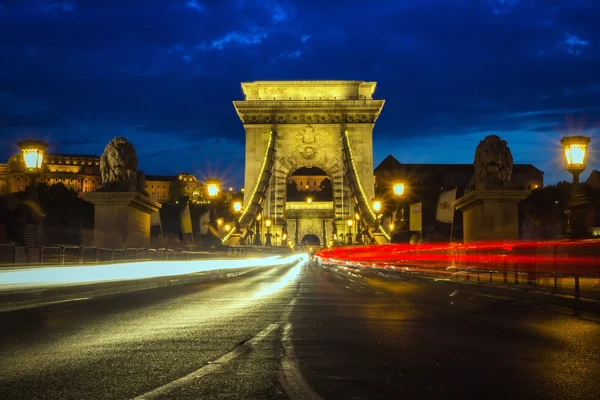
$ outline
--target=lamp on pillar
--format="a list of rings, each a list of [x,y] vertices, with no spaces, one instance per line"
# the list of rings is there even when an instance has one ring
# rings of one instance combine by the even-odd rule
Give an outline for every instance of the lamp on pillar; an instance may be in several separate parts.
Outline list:
[[[260,230],[262,221],[262,217],[260,213],[259,212],[256,216],[255,227],[256,227],[256,231],[254,237],[254,242],[253,244],[258,246],[262,245],[261,234]]]
[[[589,199],[585,194],[580,191],[579,178],[580,174],[585,170],[585,160],[587,151],[587,147],[590,141],[590,137],[582,136],[569,136],[561,138],[561,144],[564,148],[566,159],[566,170],[572,174],[573,178],[571,199],[565,210],[569,220],[567,233],[574,237],[583,237],[588,235],[586,219],[587,210],[590,203]]]
[[[267,228],[267,232],[265,236],[266,238],[265,245],[268,246],[272,246],[271,237],[272,235],[270,231],[271,226],[272,222],[269,218],[265,220],[265,225]]]

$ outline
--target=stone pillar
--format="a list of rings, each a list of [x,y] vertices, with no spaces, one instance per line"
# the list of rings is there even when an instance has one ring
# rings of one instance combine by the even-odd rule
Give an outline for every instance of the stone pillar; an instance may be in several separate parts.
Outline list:
[[[458,199],[452,203],[453,207],[463,213],[463,237],[464,243],[483,241],[517,240],[519,236],[518,203],[528,197],[531,192],[527,190],[509,190],[498,189],[494,190],[475,190]]]
[[[161,208],[161,204],[151,200],[147,197],[136,192],[91,192],[82,194],[82,198],[94,205],[94,246],[115,249],[132,247],[139,248],[148,248],[150,244],[150,215]]]

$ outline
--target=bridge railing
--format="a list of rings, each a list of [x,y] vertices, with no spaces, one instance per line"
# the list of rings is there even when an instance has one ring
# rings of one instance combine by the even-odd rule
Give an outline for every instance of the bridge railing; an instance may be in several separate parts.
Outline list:
[[[600,240],[582,240],[576,241],[489,243],[466,245],[433,244],[411,245],[360,246],[327,250],[317,253],[322,261],[327,264],[355,266],[382,270],[399,271],[406,273],[434,275],[439,278],[482,283],[516,285],[559,291],[575,292],[576,296],[587,294],[600,297]]]
[[[90,246],[44,246],[39,249],[27,249],[22,246],[17,246],[10,244],[0,244],[0,267],[11,267],[23,265],[63,265],[96,264],[143,261],[192,260],[207,258],[210,253],[202,251],[179,250],[164,248],[137,248],[113,249]]]

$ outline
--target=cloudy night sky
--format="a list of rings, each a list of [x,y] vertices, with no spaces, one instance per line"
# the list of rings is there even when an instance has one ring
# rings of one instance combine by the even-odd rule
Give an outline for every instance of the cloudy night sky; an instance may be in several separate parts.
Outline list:
[[[102,0],[58,1],[0,1],[0,163],[17,151],[16,141],[28,138],[48,140],[52,151],[99,154],[113,136],[125,136],[136,145],[141,169],[150,174],[173,174],[187,170],[202,178],[216,174],[238,188],[242,183],[244,159],[244,131],[231,102],[243,98],[239,82],[257,80],[351,79],[379,82],[374,97],[387,100],[374,131],[374,161],[376,165],[390,152],[403,163],[471,163],[476,145],[487,134],[495,133],[507,140],[517,163],[532,163],[545,172],[546,184],[570,178],[563,168],[559,139],[568,132],[591,135],[593,148],[600,139],[597,134],[600,118],[600,4],[599,0],[396,0],[392,1],[316,0],[203,0],[173,1]],[[600,158],[591,151],[588,170],[600,168]]]

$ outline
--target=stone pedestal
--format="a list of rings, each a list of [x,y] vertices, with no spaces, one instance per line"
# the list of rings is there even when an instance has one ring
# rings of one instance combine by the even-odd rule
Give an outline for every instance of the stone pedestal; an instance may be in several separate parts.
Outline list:
[[[519,234],[518,203],[528,197],[531,192],[526,190],[503,190],[475,190],[458,199],[452,203],[453,207],[463,213],[463,223],[464,243],[483,241],[489,240],[493,241],[504,240],[518,240]]]
[[[118,248],[148,248],[150,244],[150,215],[161,208],[161,204],[156,202],[141,194],[134,192],[90,192],[82,194],[82,198],[94,205],[94,245],[98,247],[117,249]]]

